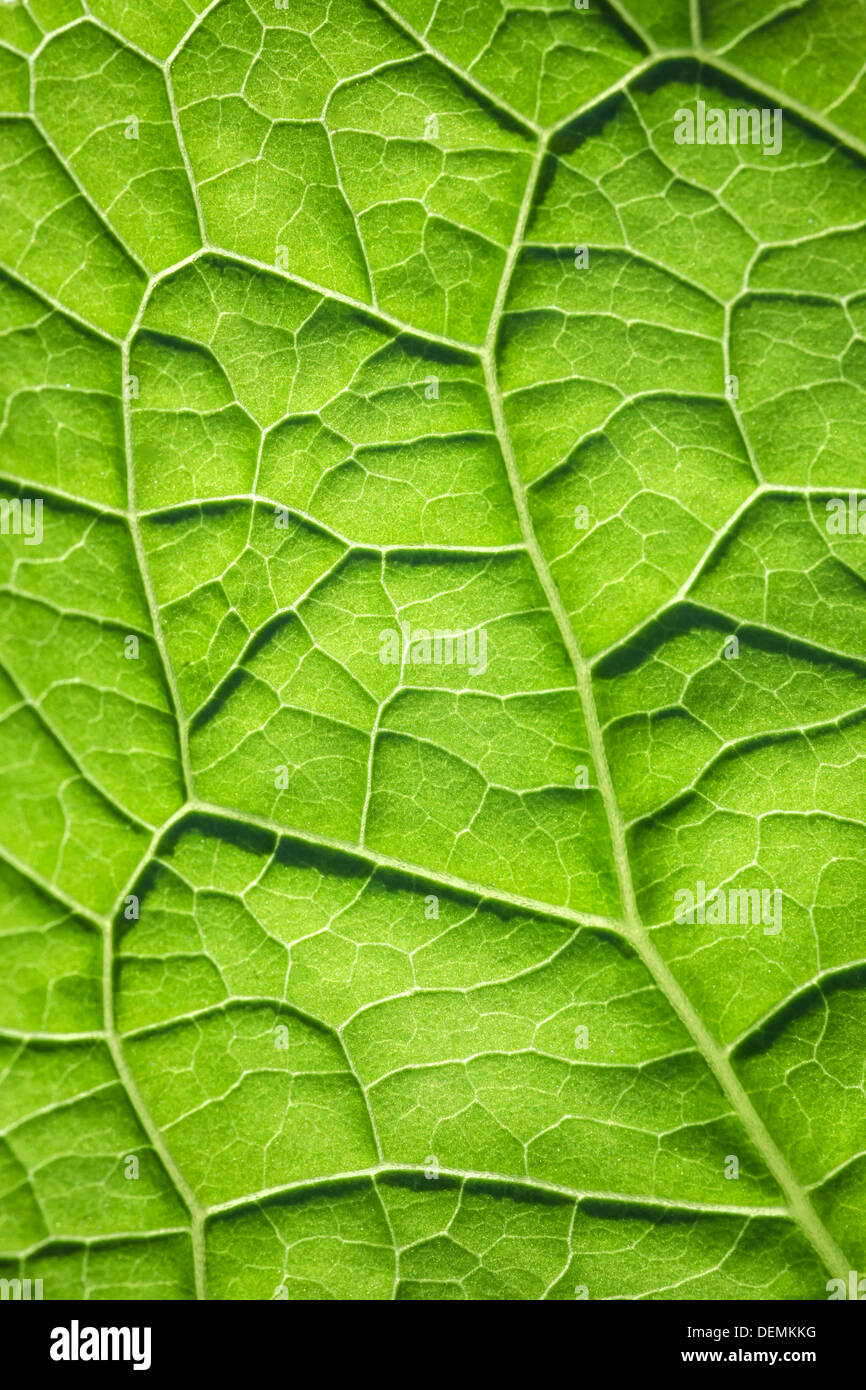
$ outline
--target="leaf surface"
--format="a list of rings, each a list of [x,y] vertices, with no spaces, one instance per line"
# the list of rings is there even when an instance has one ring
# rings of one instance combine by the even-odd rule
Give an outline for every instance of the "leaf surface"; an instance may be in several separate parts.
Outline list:
[[[866,98],[855,44],[864,3],[790,5],[644,0],[605,4],[352,0],[214,0],[32,0],[0,7],[0,470],[4,500],[41,498],[44,535],[0,535],[0,937],[0,1276],[43,1278],[46,1298],[816,1299],[866,1262],[865,726],[866,574],[862,535],[831,531],[827,503],[865,488]],[[780,109],[783,146],[677,144],[674,113],[697,105]],[[383,632],[484,634],[484,660],[383,662]],[[699,887],[775,904],[775,918],[679,921],[678,894]]]

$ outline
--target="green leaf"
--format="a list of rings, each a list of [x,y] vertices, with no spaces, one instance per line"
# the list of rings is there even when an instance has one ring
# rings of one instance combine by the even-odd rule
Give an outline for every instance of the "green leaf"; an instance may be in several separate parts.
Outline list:
[[[856,490],[866,487],[866,94],[857,47],[865,0],[790,6],[729,0],[505,4],[503,0],[291,0],[31,0],[0,5],[0,750],[5,788],[0,817],[0,1277],[43,1279],[45,1298],[821,1299],[852,1271],[865,1270],[866,572]],[[779,109],[783,144],[679,144],[678,111]],[[689,922],[686,895],[710,899]]]

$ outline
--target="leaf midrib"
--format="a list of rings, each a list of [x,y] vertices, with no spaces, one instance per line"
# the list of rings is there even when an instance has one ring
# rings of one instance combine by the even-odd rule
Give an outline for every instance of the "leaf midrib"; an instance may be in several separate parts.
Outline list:
[[[482,356],[495,425],[524,542],[569,657],[586,724],[591,755],[606,815],[624,913],[623,932],[641,959],[654,982],[682,1022],[751,1141],[787,1198],[788,1210],[833,1276],[844,1280],[851,1265],[819,1217],[788,1162],[770,1134],[733,1069],[726,1051],[717,1043],[650,938],[639,914],[627,845],[626,827],[616,796],[594,694],[591,665],[582,655],[580,644],[535,533],[504,412],[495,358],[495,345],[511,279],[534,198],[536,185],[548,148],[548,136],[539,139]],[[751,457],[752,451],[738,413],[736,420]]]

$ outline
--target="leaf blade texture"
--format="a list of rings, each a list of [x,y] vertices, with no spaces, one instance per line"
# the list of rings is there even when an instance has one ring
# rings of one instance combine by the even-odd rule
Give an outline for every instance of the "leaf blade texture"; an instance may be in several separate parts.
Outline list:
[[[43,1278],[46,1298],[528,1299],[817,1299],[866,1263],[863,705],[866,565],[858,511],[863,465],[866,108],[855,44],[863,3],[795,7],[658,0],[525,7],[426,0],[274,4],[269,0],[34,0],[0,7],[0,492],[0,750],[6,791],[0,817],[0,1191],[0,1278]],[[777,111],[782,142],[679,143],[677,112]]]

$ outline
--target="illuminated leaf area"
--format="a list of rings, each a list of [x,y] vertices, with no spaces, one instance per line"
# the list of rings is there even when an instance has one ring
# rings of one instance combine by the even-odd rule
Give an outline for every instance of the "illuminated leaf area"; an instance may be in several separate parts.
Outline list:
[[[866,84],[861,71],[865,0],[633,0],[629,3],[471,0],[29,0],[0,6],[0,762],[0,1277],[43,1279],[45,1298],[290,1299],[826,1299],[828,1280],[866,1269],[866,830],[866,561],[856,489],[866,487]],[[782,143],[680,144],[677,112],[778,111]],[[382,656],[406,627],[465,634],[467,660]],[[723,903],[686,921],[677,903]]]

